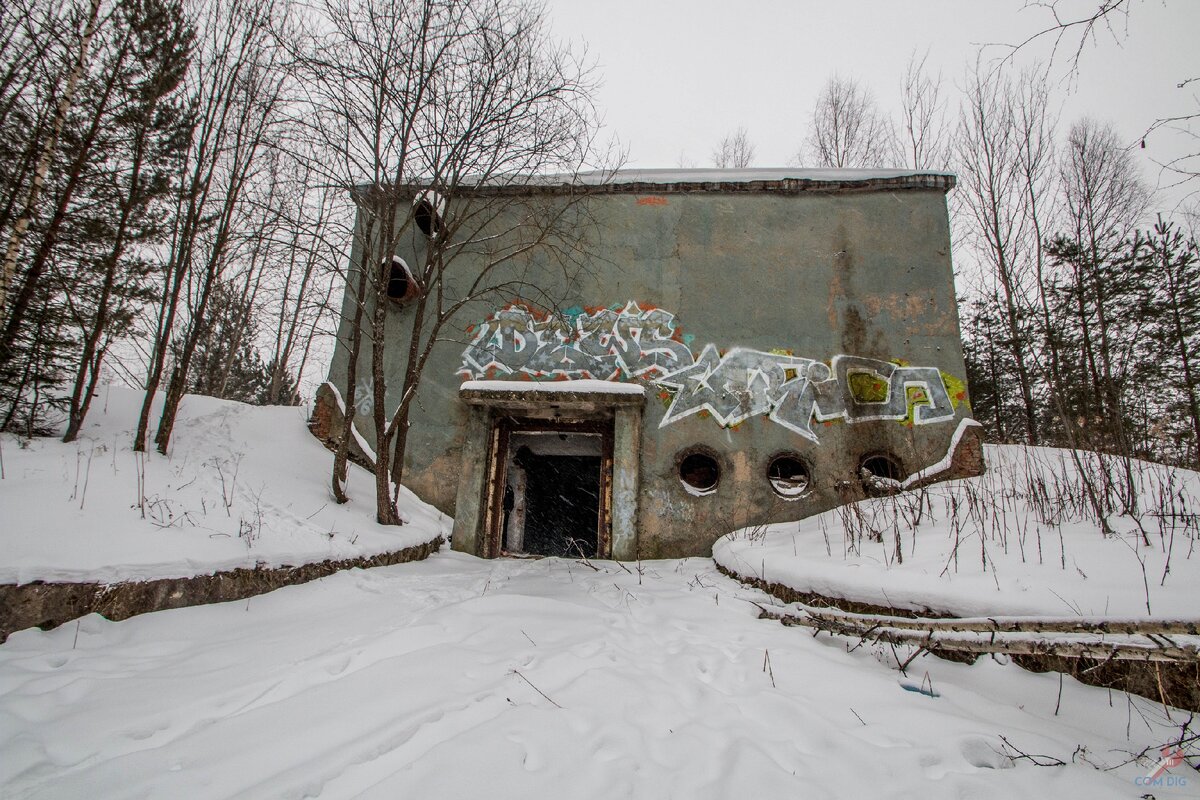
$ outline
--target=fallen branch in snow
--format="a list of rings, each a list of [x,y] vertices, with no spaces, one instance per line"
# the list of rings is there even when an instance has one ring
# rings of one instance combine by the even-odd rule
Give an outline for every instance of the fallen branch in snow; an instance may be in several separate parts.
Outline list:
[[[779,620],[784,625],[807,627],[840,635],[893,644],[913,645],[931,651],[953,651],[979,654],[994,653],[1116,660],[1200,662],[1200,645],[1191,643],[1179,644],[1161,635],[1152,635],[1146,630],[1138,630],[1136,634],[1145,636],[1145,641],[1125,639],[1116,641],[1094,638],[1094,630],[1083,634],[1054,631],[1054,636],[1034,635],[1050,632],[1036,629],[1037,621],[1032,621],[1033,631],[1013,626],[1019,623],[1009,620],[1010,630],[1000,630],[990,627],[968,627],[963,624],[990,625],[992,621],[923,620],[851,614],[812,609],[799,614],[786,614],[759,606],[763,616]],[[1112,633],[1099,628],[1099,633]]]
[[[879,625],[895,628],[957,632],[1017,632],[1026,633],[1039,632],[1111,634],[1200,635],[1200,619],[1168,619],[1150,620],[1138,618],[1029,617],[1010,617],[1006,616],[963,618],[930,618],[864,614],[794,603],[787,607],[809,616],[864,626]],[[760,606],[762,610],[772,614],[780,613]]]
[[[1001,735],[1000,738],[1004,744],[1006,749],[1012,751],[1003,754],[1014,762],[1020,760],[1027,760],[1037,766],[1048,767],[1066,766],[1066,762],[1054,756],[1027,753],[1017,748],[1010,743],[1007,738]]]
[[[519,671],[514,669],[512,672],[523,680],[540,695],[551,703],[556,707],[562,709],[562,706],[561,706],[537,687]]]

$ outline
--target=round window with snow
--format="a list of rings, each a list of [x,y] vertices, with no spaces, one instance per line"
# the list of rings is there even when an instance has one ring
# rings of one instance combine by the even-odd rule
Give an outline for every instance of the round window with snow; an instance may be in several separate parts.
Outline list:
[[[385,259],[381,266],[386,275],[387,284],[386,291],[387,296],[391,301],[402,304],[415,299],[420,293],[419,285],[405,261],[398,256],[393,256],[390,261]]]
[[[720,480],[720,468],[717,460],[711,453],[696,450],[685,453],[679,461],[678,471],[681,482],[688,493],[698,497],[714,493]]]
[[[775,493],[781,497],[789,500],[798,498],[808,491],[811,485],[811,473],[806,463],[798,456],[794,454],[780,454],[772,459],[769,464],[767,473],[769,481]]]
[[[428,237],[435,237],[442,229],[442,218],[445,207],[445,201],[436,192],[429,190],[418,195],[413,202],[413,221],[421,232]]]

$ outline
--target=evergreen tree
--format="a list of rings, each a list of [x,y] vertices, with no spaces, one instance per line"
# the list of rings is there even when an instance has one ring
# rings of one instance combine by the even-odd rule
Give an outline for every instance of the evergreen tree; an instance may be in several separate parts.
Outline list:
[[[163,242],[170,229],[164,220],[174,188],[170,179],[172,168],[188,147],[189,122],[181,101],[175,97],[189,63],[192,32],[178,0],[123,0],[114,11],[117,27],[128,39],[129,56],[119,64],[110,122],[94,153],[99,163],[88,198],[91,202],[74,215],[74,229],[91,236],[91,246],[72,249],[76,279],[64,281],[64,290],[72,296],[71,312],[80,340],[73,386],[70,393],[68,426],[63,441],[72,441],[81,426],[100,377],[100,368],[110,343],[131,334],[138,308],[155,299],[155,284],[150,279],[157,267],[145,248]]]
[[[1142,397],[1158,399],[1150,426],[1155,449],[1172,460],[1200,469],[1200,353],[1200,258],[1196,241],[1188,238],[1170,222],[1165,222],[1160,215],[1154,228],[1134,242],[1134,268],[1145,288],[1139,312],[1147,322],[1145,373],[1135,389]]]
[[[214,284],[213,295],[192,360],[188,392],[255,404],[263,403],[269,390],[271,375],[269,365],[264,363],[255,346],[258,331],[250,300],[233,281],[224,280]]]
[[[973,416],[984,426],[990,441],[1005,443],[1024,441],[1024,406],[1007,321],[1004,317],[998,291],[994,291],[970,301],[964,309],[962,328],[964,354]]]

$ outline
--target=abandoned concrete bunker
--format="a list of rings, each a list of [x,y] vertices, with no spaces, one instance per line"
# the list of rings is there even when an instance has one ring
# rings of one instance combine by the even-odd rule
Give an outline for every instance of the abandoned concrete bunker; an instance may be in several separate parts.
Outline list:
[[[403,483],[454,519],[453,548],[486,557],[527,554],[627,559],[708,555],[715,539],[738,528],[801,518],[869,494],[982,471],[981,446],[969,407],[951,263],[946,194],[955,184],[950,174],[891,170],[751,170],[627,171],[483,186],[442,198],[412,187],[412,215],[388,272],[387,386],[402,385],[416,305],[423,288],[409,265],[422,265],[436,236],[452,236],[456,204],[502,194],[511,203],[484,225],[506,226],[496,239],[521,235],[510,219],[532,207],[573,209],[571,247],[531,248],[507,257],[489,292],[476,292],[470,284],[503,245],[477,234],[443,279],[444,302],[466,301],[440,335],[423,370],[410,419]],[[315,412],[327,440],[341,435],[353,298],[346,296],[333,363]],[[354,443],[364,459],[374,445],[369,344],[359,356]],[[364,266],[356,244],[348,287]],[[394,410],[400,390],[388,391],[385,405]]]

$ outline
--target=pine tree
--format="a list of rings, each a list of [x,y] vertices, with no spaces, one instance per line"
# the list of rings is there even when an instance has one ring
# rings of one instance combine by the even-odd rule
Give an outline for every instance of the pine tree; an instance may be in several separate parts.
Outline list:
[[[173,188],[170,178],[172,166],[187,149],[189,122],[181,101],[176,96],[188,66],[193,35],[179,0],[124,0],[114,9],[115,26],[128,41],[121,49],[129,54],[112,67],[117,73],[109,125],[94,151],[98,164],[87,201],[73,217],[73,228],[90,235],[90,243],[71,250],[75,278],[63,280],[64,291],[72,297],[71,309],[80,342],[68,408],[68,424],[63,441],[72,441],[82,425],[99,380],[101,364],[111,343],[130,334],[139,307],[155,299],[155,284],[149,280],[156,266],[145,248],[163,242],[169,230],[164,218]]]
[[[188,392],[255,404],[263,404],[269,388],[271,377],[269,366],[264,363],[256,348],[257,327],[249,298],[232,281],[224,280],[216,283],[203,327],[204,332],[198,340],[192,360]]]
[[[1141,338],[1147,346],[1145,362],[1149,370],[1137,387],[1142,394],[1160,397],[1153,424],[1156,441],[1174,461],[1200,469],[1200,307],[1200,256],[1195,239],[1188,239],[1172,223],[1164,221],[1160,215],[1155,226],[1134,244],[1134,267],[1145,289],[1139,313],[1147,320],[1147,335]],[[1146,391],[1152,386],[1156,388],[1155,392]]]

